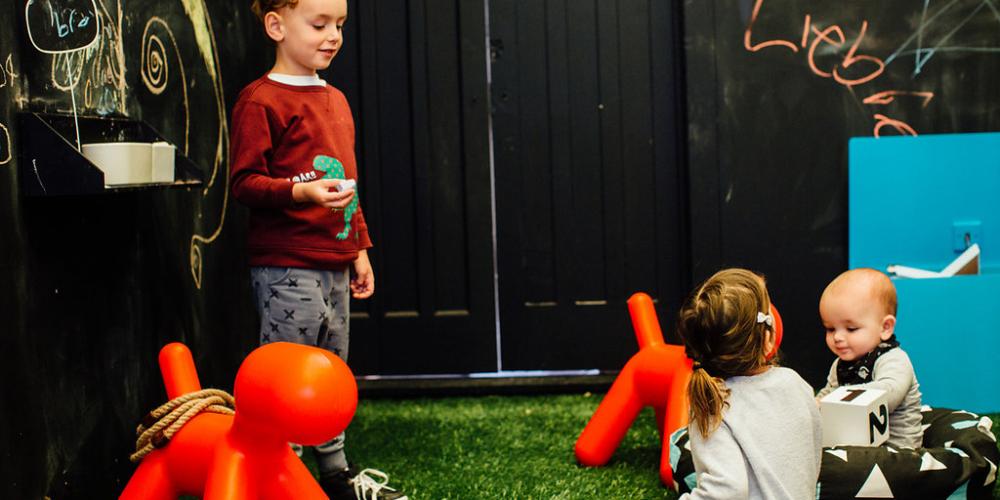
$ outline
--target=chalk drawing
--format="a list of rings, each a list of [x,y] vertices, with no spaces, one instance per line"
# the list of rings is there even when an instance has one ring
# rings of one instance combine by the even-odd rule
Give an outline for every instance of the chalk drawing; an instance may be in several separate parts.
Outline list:
[[[995,0],[983,0],[968,14],[959,20],[954,17],[961,14],[951,10],[959,4],[961,0],[952,0],[946,3],[928,17],[929,0],[924,0],[919,24],[915,32],[908,38],[884,61],[889,65],[901,56],[914,55],[914,64],[913,77],[919,75],[931,58],[938,53],[947,52],[990,53],[995,54],[1000,53],[1000,47],[994,46],[975,46],[949,45],[949,41],[960,31],[980,15],[983,9],[988,9],[989,13],[983,13],[993,19],[998,24],[994,27],[1000,30],[1000,11]],[[925,34],[928,28],[937,25],[943,25],[951,28],[945,34],[934,40],[929,47],[925,47]],[[974,29],[982,30],[981,24]],[[907,49],[915,44],[916,49]]]
[[[27,0],[25,7],[25,22],[31,43],[38,51],[55,55],[53,69],[53,82],[58,85],[55,73],[56,64],[59,55],[63,55],[72,104],[77,150],[80,150],[79,128],[75,95],[75,88],[79,78],[74,81],[71,54],[76,54],[97,44],[101,31],[100,18],[95,0],[89,2],[91,7],[90,12],[64,6],[54,0]],[[56,48],[59,44],[40,43],[35,36],[35,30],[55,27],[57,38],[62,39],[79,30],[86,35],[93,28],[93,38],[73,41],[62,48]],[[40,18],[37,12],[33,15],[33,9],[41,9],[41,25],[32,22],[33,18],[37,22]],[[44,15],[46,9],[49,15]]]
[[[970,11],[961,9],[970,3],[962,0],[951,0],[940,5],[932,14],[929,10],[930,0],[924,0],[918,27],[892,54],[884,58],[858,53],[869,28],[868,19],[861,19],[857,35],[851,40],[839,25],[831,24],[821,29],[814,25],[811,14],[805,13],[801,38],[798,45],[784,38],[775,38],[761,41],[754,38],[754,29],[761,29],[759,18],[765,0],[755,0],[752,13],[743,33],[744,49],[751,52],[777,47],[788,49],[794,54],[806,48],[805,61],[811,73],[818,77],[832,79],[854,93],[854,87],[876,82],[890,64],[899,61],[901,56],[914,55],[913,77],[918,76],[934,55],[943,52],[959,52],[1000,54],[1000,47],[988,46],[971,47],[953,43],[956,34],[979,17],[988,16],[1000,30],[1000,11],[997,0],[982,0]],[[905,97],[922,99],[922,108],[927,108],[936,93],[930,90],[890,89],[876,91],[862,100],[863,105],[876,106],[887,105]],[[909,124],[881,113],[872,113],[875,124],[871,133],[878,138],[887,127],[903,135],[917,135],[917,131]],[[826,55],[839,53],[846,46],[848,51],[839,62],[827,67],[820,67],[817,61],[817,52]],[[975,25],[977,30],[982,30],[982,21]],[[931,36],[931,28],[935,28],[935,36]],[[845,76],[850,68],[851,76]]]
[[[190,243],[190,264],[192,276],[198,289],[202,287],[202,271],[203,267],[202,246],[210,245],[216,240],[223,230],[229,197],[228,157],[229,137],[221,75],[218,70],[218,51],[213,28],[203,0],[181,0],[194,28],[195,36],[206,68],[213,81],[213,88],[216,105],[216,118],[218,123],[216,149],[211,178],[203,190],[203,195],[207,195],[213,185],[220,168],[224,168],[222,177],[224,180],[222,188],[223,203],[218,216],[218,224],[214,231],[207,235],[196,233],[192,235]]]
[[[162,42],[159,37],[151,32],[151,28],[156,25],[163,29],[166,33],[177,57],[183,99],[184,119],[184,139],[183,152],[187,156],[189,148],[190,122],[190,114],[187,85],[188,84],[183,61],[173,33],[168,24],[161,18],[154,16],[147,21],[142,38],[140,73],[142,80],[148,90],[155,95],[159,95],[165,90],[169,77],[169,64],[167,54]]]
[[[12,158],[11,145],[11,140],[8,128],[0,121],[0,165],[4,165],[10,162]]]
[[[4,122],[0,122],[0,165],[8,164],[12,158],[12,143],[9,130]],[[14,84],[18,75],[15,72],[12,60],[12,54],[8,54],[5,62],[0,66],[0,89],[8,87],[15,91]]]

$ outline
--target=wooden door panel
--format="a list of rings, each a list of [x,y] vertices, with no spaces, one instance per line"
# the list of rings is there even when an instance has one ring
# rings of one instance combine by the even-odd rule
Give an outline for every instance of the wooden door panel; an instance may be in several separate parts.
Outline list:
[[[674,27],[678,12],[667,3],[630,0],[588,2],[491,0],[492,87],[502,365],[504,369],[618,369],[636,349],[625,302],[633,292],[644,291],[659,299],[661,319],[667,327],[686,287],[681,169],[683,152],[674,55],[680,48]]]
[[[352,302],[351,366],[357,374],[402,375],[491,371],[497,369],[493,281],[485,31],[484,6],[451,0],[381,0],[377,2],[350,2],[345,48],[326,77],[345,92],[354,107],[363,208],[375,246],[370,253],[376,273],[376,294],[371,300]]]

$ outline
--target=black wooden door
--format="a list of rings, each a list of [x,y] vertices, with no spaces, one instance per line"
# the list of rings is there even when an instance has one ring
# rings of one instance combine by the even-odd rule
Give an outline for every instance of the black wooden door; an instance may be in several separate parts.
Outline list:
[[[680,79],[679,3],[654,0],[490,0],[491,77],[502,369],[509,370],[618,369],[636,350],[625,301],[635,291],[645,291],[658,300],[661,322],[667,331],[686,286],[684,263],[685,233],[683,228],[681,110],[677,97],[684,85]]]
[[[351,364],[357,374],[401,375],[594,368],[617,369],[636,350],[624,301],[635,291],[646,291],[659,300],[661,319],[669,323],[685,286],[680,160],[684,155],[677,96],[681,88],[677,5],[651,0],[582,1],[492,0],[482,3],[456,0],[381,0],[350,3],[345,49],[325,76],[346,93],[354,108],[361,174],[361,198],[375,246],[371,254],[378,284],[375,298],[352,304]]]
[[[361,183],[359,191],[375,247],[370,254],[376,274],[377,290],[372,299],[352,302],[350,363],[356,374],[402,375],[483,372],[497,370],[490,185],[485,8],[483,3],[448,0],[383,0],[351,2],[344,48],[325,77],[346,94],[355,114]]]

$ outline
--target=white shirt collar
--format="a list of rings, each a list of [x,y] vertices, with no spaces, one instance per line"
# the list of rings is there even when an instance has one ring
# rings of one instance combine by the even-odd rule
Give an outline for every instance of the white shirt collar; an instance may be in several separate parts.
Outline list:
[[[295,86],[326,86],[326,81],[322,79],[317,75],[293,75],[274,73],[268,73],[268,78],[274,81],[285,84]]]

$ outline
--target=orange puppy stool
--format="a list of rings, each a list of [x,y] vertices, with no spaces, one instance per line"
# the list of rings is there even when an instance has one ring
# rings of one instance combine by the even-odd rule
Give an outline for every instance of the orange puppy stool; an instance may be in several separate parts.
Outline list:
[[[126,499],[167,500],[183,495],[195,495],[207,500],[277,499],[323,499],[327,497],[306,467],[290,448],[289,442],[313,445],[325,442],[346,429],[357,407],[357,387],[352,373],[342,360],[326,350],[292,343],[277,342],[259,347],[247,356],[236,375],[234,392],[237,408],[234,416],[202,412],[187,422],[164,447],[156,449],[144,457],[120,497]],[[172,343],[160,350],[159,361],[169,399],[199,391],[201,387],[190,352],[182,343]]]
[[[689,416],[687,388],[692,372],[693,361],[686,357],[683,345],[665,345],[651,297],[643,293],[636,293],[627,302],[640,350],[625,365],[576,442],[575,455],[583,466],[603,466],[608,462],[641,409],[651,405],[655,411],[657,425],[661,435],[661,449],[660,476],[662,483],[673,488],[673,477],[669,457],[669,437],[677,429],[687,425]],[[775,319],[776,344],[769,357],[773,357],[781,340],[781,318],[772,304],[771,311]]]

